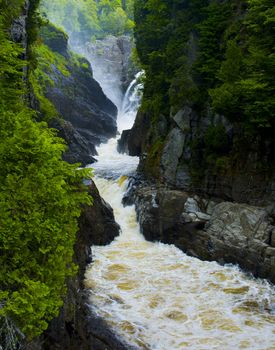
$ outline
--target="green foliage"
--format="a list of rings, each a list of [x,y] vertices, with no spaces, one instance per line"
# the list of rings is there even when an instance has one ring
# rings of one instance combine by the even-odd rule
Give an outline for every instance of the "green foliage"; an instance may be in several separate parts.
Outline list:
[[[206,145],[206,152],[209,153],[222,154],[226,149],[228,145],[228,140],[225,128],[222,124],[218,124],[218,125],[208,127],[205,133],[204,137],[204,141]]]
[[[215,110],[226,115],[231,120],[235,120],[242,121],[246,128],[254,133],[274,126],[274,114],[275,100],[274,96],[275,90],[274,81],[271,77],[275,74],[275,51],[274,47],[275,19],[275,7],[272,1],[248,1],[248,11],[242,23],[242,28],[244,39],[242,42],[228,41],[225,60],[222,64],[218,75],[219,79],[222,83],[210,92],[213,102],[213,106]]]
[[[74,39],[90,40],[95,37],[103,37],[109,34],[115,35],[130,34],[134,26],[133,18],[133,0],[62,0],[55,2],[48,0],[43,0],[41,6],[41,12],[46,14],[50,21],[61,27],[70,34],[71,38]]]
[[[72,261],[75,236],[78,229],[77,222],[82,204],[91,202],[82,179],[90,176],[89,170],[79,170],[77,165],[71,165],[61,160],[65,147],[61,139],[57,138],[54,130],[49,129],[45,122],[36,122],[36,113],[28,108],[24,96],[28,96],[25,84],[26,78],[26,62],[21,59],[23,50],[20,45],[12,42],[9,36],[9,26],[22,9],[23,1],[1,1],[0,28],[0,143],[0,257],[0,324],[7,324],[5,320],[10,320],[25,333],[28,338],[33,338],[46,329],[49,321],[57,315],[66,291],[65,280],[77,271]],[[36,52],[46,59],[40,63],[48,67],[53,63],[62,67],[64,73],[68,74],[65,64],[58,59],[41,44]],[[29,73],[35,90],[47,80],[46,74],[42,78],[33,73],[31,64]],[[37,28],[32,27],[32,33],[37,32]],[[33,1],[34,10],[37,2]],[[0,333],[2,346],[2,330]]]
[[[33,122],[32,113],[23,108],[20,112],[6,112],[2,106],[0,117],[1,125],[0,136],[1,140],[0,147],[1,180],[0,195],[1,219],[0,217],[1,255],[0,260],[2,272],[0,276],[0,283],[2,290],[10,292],[4,308],[0,312],[12,317],[25,333],[32,337],[38,334],[45,329],[49,320],[56,315],[62,302],[61,297],[64,293],[65,278],[75,270],[72,262],[73,248],[77,226],[77,219],[80,214],[80,203],[89,202],[86,192],[80,191],[82,179],[87,176],[87,172],[79,171],[75,167],[60,160],[64,147],[52,130],[48,129],[46,124]]]
[[[158,137],[150,148],[150,150],[147,156],[146,169],[145,168],[146,172],[147,173],[155,177],[155,178],[159,178],[159,166],[163,149],[165,145],[164,140],[163,138],[159,137]]]
[[[198,30],[199,38],[198,44],[199,46],[199,54],[194,66],[195,73],[196,77],[200,80],[203,86],[203,89],[211,87],[215,84],[217,71],[219,70],[221,62],[222,61],[224,52],[223,47],[223,36],[225,31],[229,24],[230,15],[232,15],[231,8],[231,1],[211,1],[209,5],[201,9],[202,16],[202,20],[197,23],[195,28]]]
[[[184,106],[191,106],[200,118],[208,118],[218,113],[224,115],[232,124],[237,123],[240,130],[245,130],[246,135],[262,136],[271,135],[275,125],[275,84],[273,78],[275,74],[275,6],[273,0],[245,0],[241,1],[233,0],[215,0],[211,1],[203,0],[186,1],[176,0],[135,0],[135,35],[138,55],[142,66],[146,74],[143,103],[142,107],[144,112],[149,112],[153,126],[161,114],[175,113]]]

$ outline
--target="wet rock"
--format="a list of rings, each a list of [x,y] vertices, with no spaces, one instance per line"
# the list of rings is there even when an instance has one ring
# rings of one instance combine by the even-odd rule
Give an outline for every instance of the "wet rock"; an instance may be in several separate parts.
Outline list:
[[[82,166],[85,166],[93,163],[97,160],[92,156],[97,154],[96,150],[93,144],[88,142],[72,125],[70,122],[64,121],[54,121],[49,123],[49,126],[54,128],[59,131],[58,135],[65,140],[66,144],[68,145],[68,149],[66,151],[62,156],[64,160],[72,164],[80,162]]]
[[[117,150],[120,154],[121,153],[129,154],[128,144],[130,135],[130,130],[123,130],[123,131],[119,140],[118,141],[117,146]]]
[[[179,191],[167,190],[163,188],[149,187],[137,189],[135,196],[135,201],[139,222],[141,226],[141,230],[145,237],[150,240],[158,240],[165,241],[166,233],[167,230],[173,228],[175,224],[179,221],[184,208],[185,203],[188,197],[184,192]]]
[[[128,143],[129,155],[134,156],[141,156],[145,149],[146,140],[148,132],[150,125],[150,115],[148,114],[143,113],[142,111],[138,111],[135,121],[134,125],[129,134],[129,139]]]

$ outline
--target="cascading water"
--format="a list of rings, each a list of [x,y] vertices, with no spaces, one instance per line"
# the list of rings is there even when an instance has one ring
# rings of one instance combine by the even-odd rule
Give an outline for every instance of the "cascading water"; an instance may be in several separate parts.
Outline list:
[[[123,208],[121,201],[127,186],[126,176],[134,173],[139,159],[120,154],[116,151],[116,140],[114,139],[98,148],[98,163],[94,164],[97,185],[103,198],[112,205],[116,219],[121,228],[121,234],[111,245],[103,247],[93,246],[93,262],[86,271],[86,287],[90,289],[90,300],[95,313],[104,318],[116,333],[137,349],[172,350],[182,349],[201,350],[233,350],[237,349],[262,350],[275,350],[274,288],[264,280],[258,280],[248,276],[233,266],[221,266],[214,262],[204,262],[188,256],[172,245],[147,242],[140,233],[134,206]],[[137,80],[128,89],[118,121],[119,130],[131,127],[138,105],[138,95]]]
[[[140,84],[140,79],[145,75],[144,71],[140,71],[140,72],[136,74],[135,78],[131,83],[128,88],[123,99],[122,106],[122,111],[120,120],[119,127],[123,127],[123,130],[127,129],[127,126],[124,125],[124,119],[128,119],[129,123],[133,124],[137,110],[139,106],[140,102],[141,93],[143,86],[141,82]],[[131,116],[133,117],[129,117],[129,113]],[[126,118],[124,117],[127,116]]]

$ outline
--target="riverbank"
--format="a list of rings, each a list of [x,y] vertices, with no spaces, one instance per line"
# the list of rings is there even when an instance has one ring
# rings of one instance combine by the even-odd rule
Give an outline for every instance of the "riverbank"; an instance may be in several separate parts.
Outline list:
[[[246,271],[251,273],[255,276],[269,279],[273,284],[275,280],[275,230],[273,218],[267,208],[258,207],[244,204],[204,198],[197,195],[140,180],[136,177],[131,179],[128,190],[124,197],[124,204],[135,204],[142,234],[150,241],[158,241],[170,244],[174,244],[184,252],[191,256],[197,257],[203,260],[216,261],[222,264],[229,263],[237,264]]]

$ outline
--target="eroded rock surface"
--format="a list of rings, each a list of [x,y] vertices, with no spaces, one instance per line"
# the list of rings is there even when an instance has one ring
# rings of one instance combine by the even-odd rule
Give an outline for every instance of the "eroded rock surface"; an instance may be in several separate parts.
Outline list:
[[[274,239],[275,233],[274,222],[267,209],[248,205],[229,202],[217,202],[181,191],[171,189],[161,185],[146,185],[139,183],[136,187],[132,184],[134,191],[133,195],[142,232],[147,239],[153,241],[160,241],[164,243],[173,244],[188,254],[206,260],[213,260],[223,263],[233,263],[238,264],[244,269],[252,273],[256,276],[267,278],[275,282],[275,243]],[[125,204],[130,203],[126,193]]]

